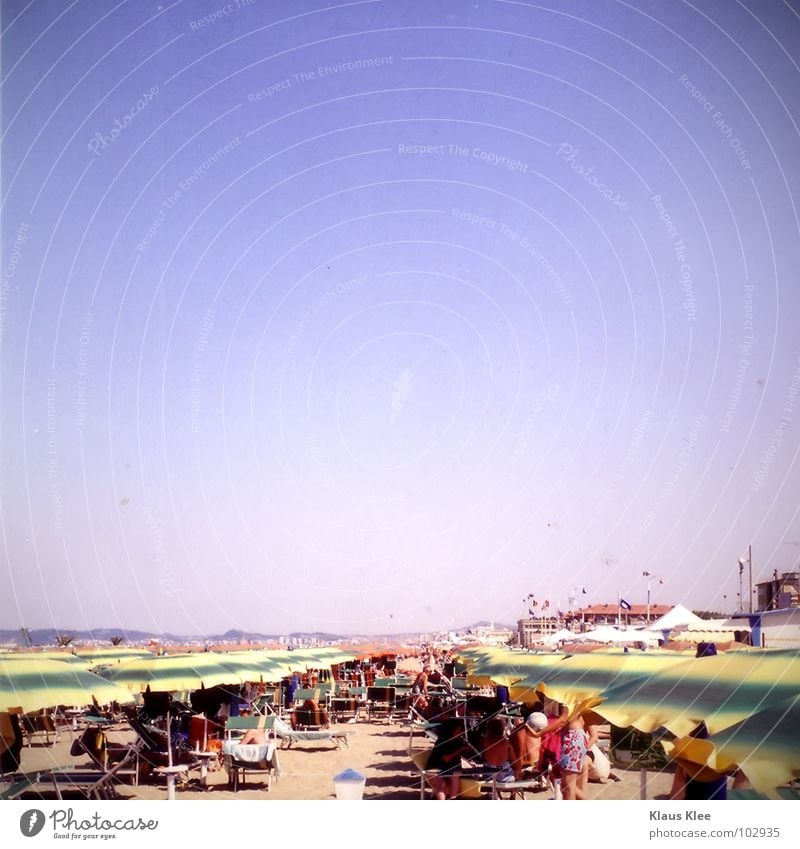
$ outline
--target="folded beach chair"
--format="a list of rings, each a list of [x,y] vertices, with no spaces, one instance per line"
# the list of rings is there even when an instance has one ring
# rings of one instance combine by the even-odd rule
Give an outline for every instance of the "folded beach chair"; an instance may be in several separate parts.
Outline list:
[[[117,799],[116,783],[121,775],[136,759],[141,742],[129,747],[127,755],[111,768],[107,770],[98,770],[67,767],[49,770],[41,774],[38,783],[44,786],[51,783],[58,799],[62,801],[64,792],[76,793],[87,799]]]
[[[139,738],[131,744],[118,744],[108,743],[106,735],[102,728],[94,726],[89,726],[80,737],[75,738],[70,749],[70,754],[75,757],[85,754],[89,756],[93,766],[105,771],[124,760],[124,766],[114,772],[119,777],[126,775],[132,778],[134,786],[138,786],[141,765],[139,755],[144,745],[143,739]]]
[[[275,717],[251,716],[249,717],[231,717],[226,724],[226,738],[223,744],[224,765],[229,777],[229,782],[234,792],[238,791],[240,784],[244,787],[247,773],[258,773],[267,775],[267,793],[270,789],[273,776],[277,779],[280,774],[280,768],[275,740],[262,744],[241,744],[237,741],[249,730],[261,729],[268,733]]]

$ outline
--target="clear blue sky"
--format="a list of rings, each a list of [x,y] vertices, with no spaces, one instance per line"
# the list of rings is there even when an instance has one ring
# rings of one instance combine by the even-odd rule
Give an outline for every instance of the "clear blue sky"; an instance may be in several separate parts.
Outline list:
[[[307,629],[373,633],[453,626],[484,618],[515,621],[529,592],[564,608],[576,586],[593,602],[646,600],[645,569],[659,576],[652,600],[729,611],[737,609],[737,560],[752,542],[755,579],[795,566],[800,558],[798,419],[800,412],[800,223],[800,20],[797,3],[771,2],[530,2],[294,2],[58,3],[2,3],[3,242],[0,621],[4,627],[132,627],[197,633],[239,628],[268,632]]]

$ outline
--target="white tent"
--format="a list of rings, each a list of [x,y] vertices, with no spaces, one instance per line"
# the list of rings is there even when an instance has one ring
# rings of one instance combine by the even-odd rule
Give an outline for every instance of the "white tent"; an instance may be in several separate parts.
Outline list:
[[[551,645],[564,641],[580,641],[584,635],[576,634],[566,629],[562,629],[552,634],[546,635],[542,638],[541,642]]]
[[[608,626],[604,626],[583,634],[581,638],[586,641],[605,643],[616,643],[618,644],[640,642],[646,639],[642,637],[641,632],[631,630],[627,631],[620,631],[615,628]]]
[[[651,631],[661,631],[679,629],[684,629],[690,627],[694,627],[700,629],[704,629],[707,625],[706,621],[702,619],[687,608],[679,604],[667,613],[648,626]]]

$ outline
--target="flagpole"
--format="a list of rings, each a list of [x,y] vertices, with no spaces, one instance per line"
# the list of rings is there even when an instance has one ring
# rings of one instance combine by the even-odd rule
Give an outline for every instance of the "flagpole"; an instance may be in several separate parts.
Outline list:
[[[617,617],[617,627],[620,628],[621,626],[621,597],[619,591],[618,592]]]

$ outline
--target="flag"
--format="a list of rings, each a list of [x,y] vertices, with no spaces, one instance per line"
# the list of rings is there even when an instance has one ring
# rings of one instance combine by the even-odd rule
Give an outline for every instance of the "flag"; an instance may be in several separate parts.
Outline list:
[[[619,606],[624,609],[630,611],[632,608],[631,604],[627,602],[624,598],[620,598],[619,601]]]

